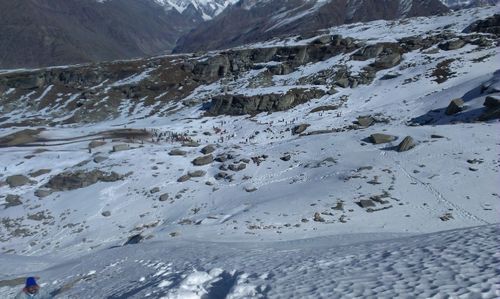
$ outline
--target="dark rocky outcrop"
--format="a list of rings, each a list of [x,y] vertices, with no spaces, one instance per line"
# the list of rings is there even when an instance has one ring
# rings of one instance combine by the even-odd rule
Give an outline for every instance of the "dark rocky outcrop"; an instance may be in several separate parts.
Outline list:
[[[500,35],[500,14],[494,14],[496,15],[486,18],[487,19],[477,21],[470,25],[465,29],[464,28],[464,33],[479,32],[484,33],[488,33],[498,35],[496,36]]]
[[[239,95],[225,95],[217,96],[213,98],[207,114],[212,116],[225,114],[226,115],[243,115],[247,114],[254,115],[263,112],[274,112],[287,110],[312,99],[321,97],[326,94],[324,91],[317,89],[299,89],[292,89],[283,94],[267,94],[251,96]]]
[[[100,181],[103,182],[112,182],[120,180],[125,177],[115,172],[107,173],[100,170],[93,170],[88,172],[81,170],[72,172],[64,172],[57,175],[51,178],[43,187],[51,189],[54,191],[65,191],[77,189],[86,187],[94,184]]]

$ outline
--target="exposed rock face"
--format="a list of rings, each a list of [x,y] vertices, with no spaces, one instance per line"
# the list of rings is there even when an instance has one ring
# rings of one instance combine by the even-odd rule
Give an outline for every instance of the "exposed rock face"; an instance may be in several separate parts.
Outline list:
[[[458,113],[462,111],[463,109],[464,103],[463,99],[459,98],[451,101],[445,112],[446,115],[453,115]]]
[[[411,149],[416,146],[416,144],[414,140],[411,136],[408,136],[403,139],[403,141],[398,145],[397,150],[398,152],[402,152],[407,151]]]
[[[384,134],[380,133],[375,133],[370,136],[370,141],[375,144],[379,144],[391,142],[395,140],[396,138],[395,136],[391,135]]]
[[[30,179],[27,177],[23,175],[14,175],[6,178],[6,181],[8,185],[12,188],[13,188],[25,185],[30,183]]]
[[[274,112],[287,110],[312,99],[322,97],[325,93],[324,91],[317,89],[292,89],[284,94],[269,94],[252,96],[236,95],[223,95],[215,97],[212,100],[211,106],[207,112],[208,115],[243,115],[247,114],[254,115],[263,112]]]
[[[51,189],[55,191],[65,191],[77,189],[86,187],[94,184],[100,181],[105,182],[112,182],[120,180],[125,177],[115,172],[107,173],[100,170],[94,170],[87,172],[81,170],[73,172],[64,172],[57,175],[51,178],[48,183],[43,187]]]

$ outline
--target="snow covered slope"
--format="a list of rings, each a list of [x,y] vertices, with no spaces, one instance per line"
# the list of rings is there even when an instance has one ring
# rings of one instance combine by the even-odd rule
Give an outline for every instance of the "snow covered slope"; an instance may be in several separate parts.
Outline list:
[[[426,298],[498,298],[500,294],[500,256],[497,248],[500,241],[500,226],[492,225],[425,235],[398,238],[394,235],[378,235],[379,240],[369,240],[375,236],[355,235],[261,244],[233,243],[229,244],[174,240],[107,249],[95,254],[59,263],[59,267],[47,268],[54,260],[42,258],[30,259],[17,259],[0,256],[3,269],[8,269],[11,279],[37,273],[44,288],[62,294],[56,298],[228,298],[232,299],[255,298],[393,298],[407,296]],[[22,287],[17,280],[0,280],[0,294],[6,299]]]
[[[4,209],[0,210],[0,296],[8,296],[18,290],[19,278],[34,272],[51,288],[62,288],[62,297],[107,298],[280,298],[437,296],[498,298],[498,235],[500,150],[498,101],[500,97],[499,44],[488,20],[463,33],[464,28],[495,13],[491,8],[476,8],[440,16],[354,24],[324,29],[319,35],[278,38],[236,49],[193,55],[167,56],[103,64],[0,72],[0,199]]]

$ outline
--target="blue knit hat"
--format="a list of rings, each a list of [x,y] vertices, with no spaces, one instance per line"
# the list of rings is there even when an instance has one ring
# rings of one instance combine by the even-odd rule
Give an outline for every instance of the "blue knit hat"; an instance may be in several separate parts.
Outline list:
[[[37,283],[34,277],[28,277],[26,280],[26,287],[38,286],[37,285]]]

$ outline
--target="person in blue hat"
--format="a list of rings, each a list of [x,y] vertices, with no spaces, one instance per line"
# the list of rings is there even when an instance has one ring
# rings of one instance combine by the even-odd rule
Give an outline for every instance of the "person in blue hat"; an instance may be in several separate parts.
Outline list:
[[[28,277],[26,280],[25,286],[21,292],[14,298],[17,299],[51,299],[54,297],[53,296],[41,288],[37,283],[35,277]]]

